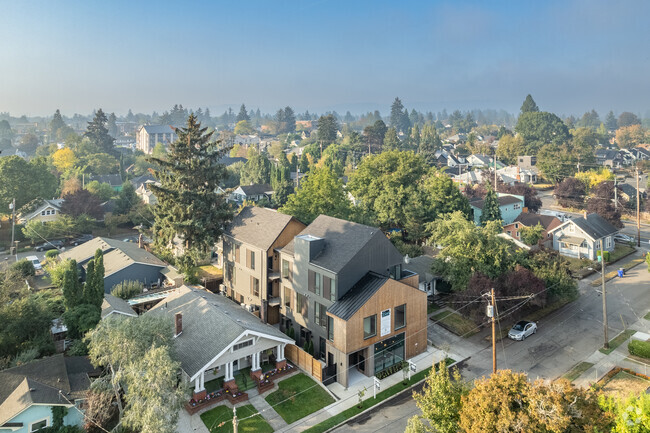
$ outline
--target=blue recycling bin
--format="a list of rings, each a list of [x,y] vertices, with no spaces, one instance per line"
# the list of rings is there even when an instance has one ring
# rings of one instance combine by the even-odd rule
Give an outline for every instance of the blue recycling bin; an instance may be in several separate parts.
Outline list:
[[[618,277],[622,278],[624,275],[624,269],[620,268],[617,272],[618,272]]]

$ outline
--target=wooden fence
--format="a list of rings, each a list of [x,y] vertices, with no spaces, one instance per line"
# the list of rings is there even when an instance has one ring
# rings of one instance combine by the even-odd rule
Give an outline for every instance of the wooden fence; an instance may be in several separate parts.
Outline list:
[[[312,358],[314,357],[297,346],[288,344],[285,348],[285,357],[291,362],[306,372],[315,379],[320,382],[322,382],[323,365],[319,360]]]

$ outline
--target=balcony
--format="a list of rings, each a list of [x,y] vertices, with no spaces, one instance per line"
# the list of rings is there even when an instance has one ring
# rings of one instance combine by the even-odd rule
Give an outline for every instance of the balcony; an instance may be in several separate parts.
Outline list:
[[[281,304],[281,298],[279,297],[269,297],[268,300],[268,305],[271,306],[280,306]]]
[[[280,280],[281,276],[280,272],[278,271],[273,271],[268,273],[268,280],[271,281]]]

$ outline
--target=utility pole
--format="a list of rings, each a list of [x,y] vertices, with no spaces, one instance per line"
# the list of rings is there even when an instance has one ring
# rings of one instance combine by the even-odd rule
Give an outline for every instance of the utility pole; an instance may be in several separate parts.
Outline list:
[[[236,411],[236,407],[233,407],[233,429],[233,433],[238,433],[238,425],[239,423],[237,417]]]
[[[11,243],[10,247],[15,247],[14,244],[15,234],[14,236],[15,230],[15,198],[13,198],[10,207],[12,211],[12,234]],[[16,255],[17,253],[17,248],[16,250]]]
[[[640,202],[639,179],[639,171],[637,166],[636,169],[636,208],[637,212],[636,212],[637,234],[637,246],[639,247],[641,246],[640,227]]]
[[[615,208],[617,211],[617,206],[618,202],[617,197],[617,178],[616,176],[614,182],[614,186],[615,204]]]
[[[493,369],[493,373],[497,372],[496,342],[496,313],[496,306],[495,302],[494,287],[491,290],[491,304],[487,308],[487,317],[491,318],[492,328],[492,351]]]
[[[608,332],[607,312],[606,293],[605,268],[604,247],[603,243],[605,238],[600,239],[601,247],[601,271],[602,291],[603,313],[604,339],[604,344],[603,349],[609,349]]]
[[[494,182],[495,194],[497,191],[497,165],[496,156],[496,152],[495,150],[494,161]]]

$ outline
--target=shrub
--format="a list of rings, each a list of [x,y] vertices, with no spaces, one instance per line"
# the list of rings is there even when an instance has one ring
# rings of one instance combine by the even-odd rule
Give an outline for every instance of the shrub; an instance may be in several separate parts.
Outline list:
[[[124,281],[120,283],[115,285],[111,290],[111,295],[127,300],[143,292],[143,286],[141,282],[137,281],[132,281]]]
[[[408,255],[412,258],[420,256],[423,254],[423,248],[419,245],[407,243],[400,237],[394,237],[389,238],[394,245],[399,251],[403,255]]]
[[[53,250],[48,250],[45,255],[46,259],[53,259],[59,255],[60,253],[60,251],[55,249]]]
[[[11,268],[14,271],[18,273],[21,278],[24,278],[35,275],[35,270],[34,266],[31,262],[26,259],[22,259],[12,265]]]
[[[650,342],[637,340],[632,340],[628,345],[629,354],[645,358],[650,359]]]

